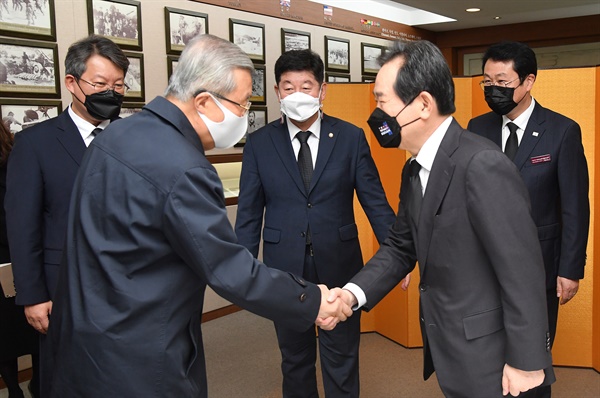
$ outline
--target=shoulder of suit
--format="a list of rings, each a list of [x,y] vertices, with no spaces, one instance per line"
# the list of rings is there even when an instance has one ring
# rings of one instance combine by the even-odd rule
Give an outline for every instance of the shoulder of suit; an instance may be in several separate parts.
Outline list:
[[[542,113],[545,118],[549,120],[552,124],[554,126],[559,123],[562,124],[573,124],[571,123],[577,124],[576,121],[566,116],[552,110],[544,107],[536,101],[536,109],[534,109],[534,114],[538,109],[538,112]]]
[[[37,139],[47,137],[54,134],[56,131],[59,120],[60,117],[64,118],[63,113],[61,115],[45,120],[25,129],[21,130],[20,132],[16,133],[15,138],[19,135],[22,137],[26,137],[33,138]],[[71,120],[69,116],[67,115],[67,119]]]
[[[341,119],[331,116],[324,114],[322,124],[322,129],[324,124],[329,124],[337,129],[343,130],[354,131],[358,132],[360,129],[359,127],[351,123]]]

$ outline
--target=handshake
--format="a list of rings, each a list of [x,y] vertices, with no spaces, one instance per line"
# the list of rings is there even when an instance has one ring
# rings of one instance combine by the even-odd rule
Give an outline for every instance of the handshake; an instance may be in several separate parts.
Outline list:
[[[318,285],[321,290],[321,304],[318,316],[315,324],[325,330],[330,330],[334,329],[338,322],[342,322],[352,315],[353,312],[352,307],[357,304],[357,300],[353,294],[347,290],[336,288],[330,290],[324,285]]]

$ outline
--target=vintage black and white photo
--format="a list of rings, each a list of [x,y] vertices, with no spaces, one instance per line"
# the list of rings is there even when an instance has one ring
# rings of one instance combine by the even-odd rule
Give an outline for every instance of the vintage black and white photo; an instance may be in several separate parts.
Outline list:
[[[12,133],[15,134],[23,130],[36,124],[57,116],[62,110],[62,104],[60,100],[12,100],[2,99],[0,102],[0,112],[4,126]]]
[[[54,0],[0,0],[0,34],[9,36],[54,41],[56,40],[54,4]]]
[[[230,23],[230,41],[239,46],[254,62],[265,63],[265,42],[264,38],[265,26],[264,24],[250,22],[233,19],[229,19]]]
[[[294,30],[289,29],[281,28],[282,53],[288,51],[293,50],[297,50],[310,49],[310,44],[311,37],[310,33]]]
[[[60,97],[60,86],[58,82],[58,73],[56,61],[57,55],[57,45],[53,43],[26,41],[0,38],[0,96],[20,97],[24,94],[36,97]]]
[[[171,76],[177,67],[179,56],[172,55],[168,55],[167,58],[167,68],[168,78],[169,80]]]
[[[329,83],[348,83],[351,81],[350,76],[349,74],[345,74],[329,72],[326,72],[326,81]]]
[[[144,54],[139,53],[125,52],[130,63],[127,73],[124,80],[128,88],[124,98],[129,101],[145,101],[143,55]]]
[[[266,104],[266,82],[265,75],[266,69],[264,65],[255,65],[254,73],[253,71],[252,76],[252,92],[250,100],[253,104],[257,104],[262,105]]]
[[[167,7],[165,7],[165,23],[167,35],[166,39],[167,47],[167,53],[172,54],[180,54],[186,44],[196,35],[208,33],[208,15],[203,13],[189,11]]]
[[[141,2],[133,0],[88,0],[88,24],[89,32],[107,37],[125,49],[142,50],[141,23]]]
[[[384,46],[375,45],[371,44],[361,43],[361,54],[362,66],[361,64],[362,71],[362,75],[376,75],[380,68],[377,59],[383,54],[385,50]]]
[[[336,38],[328,36],[325,36],[325,66],[326,70],[342,71],[346,72],[350,72],[350,44],[348,39]]]
[[[248,129],[247,133],[249,134],[255,131],[264,126],[268,123],[267,112],[267,107],[264,106],[260,107],[252,106],[248,114]]]

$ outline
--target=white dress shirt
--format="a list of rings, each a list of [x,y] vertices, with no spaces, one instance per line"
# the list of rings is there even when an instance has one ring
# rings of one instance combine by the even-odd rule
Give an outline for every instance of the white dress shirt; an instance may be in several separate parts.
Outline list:
[[[516,132],[518,140],[519,146],[528,122],[532,114],[533,110],[535,106],[535,100],[532,98],[531,104],[523,113],[513,120],[511,120],[505,115],[502,116],[503,121],[502,126],[502,147],[503,153],[505,150],[506,143],[510,133],[510,131],[507,126],[508,122],[513,122],[518,128],[517,132]]]
[[[89,146],[93,139],[94,139],[94,135],[92,133],[95,128],[99,128],[104,129],[110,124],[110,120],[105,120],[101,122],[97,127],[82,118],[75,113],[72,108],[70,104],[68,108],[69,115],[75,124],[79,131],[86,146]]]
[[[295,125],[286,117],[286,120],[289,133],[296,160],[297,161],[300,149],[301,144],[298,138],[296,138],[296,134],[301,131],[309,131],[312,133],[309,137],[307,141],[311,151],[311,155],[314,169],[316,162],[319,144],[321,127],[321,117],[319,116],[315,122],[311,125],[309,129],[305,130],[301,130]]]

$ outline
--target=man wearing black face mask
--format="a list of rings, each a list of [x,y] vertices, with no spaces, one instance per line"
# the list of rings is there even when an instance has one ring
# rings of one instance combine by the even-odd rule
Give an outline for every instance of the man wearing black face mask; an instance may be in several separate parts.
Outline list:
[[[580,127],[575,121],[543,107],[532,98],[531,93],[537,74],[537,64],[535,54],[526,44],[515,42],[502,42],[489,47],[483,58],[483,79],[481,83],[487,103],[493,112],[474,118],[469,122],[468,129],[493,141],[509,155],[519,170],[528,189],[532,205],[532,215],[537,227],[545,265],[545,278],[551,346],[555,336],[559,303],[564,305],[577,294],[579,281],[584,275],[590,215],[588,195],[589,185],[588,169],[583,147]],[[539,396],[550,397],[550,386]]]
[[[14,147],[9,160],[7,175],[7,190],[5,204],[9,240],[17,294],[16,303],[25,307],[25,313],[29,323],[42,335],[40,349],[43,363],[47,346],[43,335],[47,332],[58,271],[65,239],[67,216],[73,183],[86,148],[99,130],[104,128],[118,116],[125,89],[124,80],[129,64],[128,59],[115,43],[101,36],[90,36],[70,45],[65,61],[65,85],[71,93],[73,100],[69,108],[58,116],[16,134]],[[41,395],[48,390],[44,375],[42,375]]]

